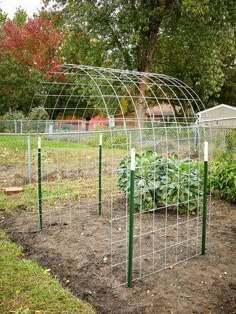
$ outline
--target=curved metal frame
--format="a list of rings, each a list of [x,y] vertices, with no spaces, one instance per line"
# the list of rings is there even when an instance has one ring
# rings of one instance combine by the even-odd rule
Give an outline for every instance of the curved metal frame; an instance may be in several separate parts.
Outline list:
[[[57,108],[62,110],[62,121],[69,110],[73,118],[79,108],[83,120],[86,116],[86,110],[92,109],[94,115],[97,109],[108,118],[116,113],[121,114],[122,127],[113,129],[109,123],[109,130],[99,130],[98,132],[109,132],[112,147],[109,158],[112,165],[111,176],[115,185],[116,179],[113,175],[117,173],[118,159],[113,165],[113,159],[116,153],[117,144],[113,141],[115,132],[123,132],[126,138],[125,147],[127,155],[132,144],[136,146],[141,153],[147,148],[147,138],[151,140],[152,144],[148,144],[156,153],[159,149],[165,158],[174,151],[168,147],[173,144],[180,159],[183,152],[182,142],[185,141],[184,148],[190,161],[194,140],[193,129],[190,125],[190,118],[197,122],[197,112],[205,109],[204,105],[198,96],[189,86],[177,79],[163,74],[148,73],[108,68],[102,68],[80,65],[67,64],[56,68],[49,74],[50,81],[43,81],[39,87],[39,93],[35,94],[32,105],[37,97],[43,97],[43,107],[51,112],[51,120]],[[111,200],[109,219],[111,230],[110,237],[111,251],[111,275],[113,268],[127,266],[127,238],[113,242],[113,223],[125,221],[126,236],[128,232],[127,216],[128,218],[129,212],[126,200],[125,217],[113,213]],[[157,231],[155,224],[155,213],[153,208],[152,223],[152,230],[148,234],[153,235],[152,253],[143,254],[142,237],[147,235],[142,228],[144,214],[141,210],[138,214],[139,224],[139,255],[133,259],[139,260],[138,279],[146,276],[143,272],[142,258],[147,255],[152,257],[152,274],[156,272],[154,257],[156,253],[154,235]],[[151,118],[145,120],[149,121],[149,126],[145,126],[139,115],[137,100],[141,101],[147,113],[154,106],[158,107],[160,111],[159,124]],[[113,249],[117,242],[123,243],[126,249],[124,259],[119,263],[113,262]],[[123,96],[125,97],[134,116],[131,120],[136,125],[130,129],[122,103]],[[169,208],[168,204],[162,206],[165,210],[164,242],[165,252],[165,263],[162,269],[166,268],[167,230],[168,230],[167,219]],[[189,219],[189,208],[186,223],[194,223],[197,234],[196,239],[200,238],[198,231],[201,220],[201,214],[198,209],[196,215],[193,219]],[[165,120],[165,114],[162,106],[162,102],[172,107],[173,114],[171,123]],[[187,234],[185,261],[186,260],[199,254],[197,247],[189,254],[189,235]],[[99,102],[99,108],[94,107],[90,108],[88,103],[82,106],[81,102],[85,98],[96,98]],[[180,124],[173,108],[173,102],[183,111]],[[50,84],[47,94],[39,94],[43,84]],[[178,236],[179,221],[178,203],[176,212],[176,233]],[[56,97],[51,106],[47,104],[49,97]],[[86,82],[87,86],[78,94],[78,86],[83,86]],[[65,100],[64,105],[60,108],[59,102],[63,96]],[[60,86],[57,93],[53,95],[53,90],[56,85]],[[208,135],[202,127],[203,141]],[[113,187],[109,186],[111,199],[113,199]],[[199,187],[197,201],[199,205],[201,191]],[[134,129],[135,139],[128,138]],[[169,166],[166,161],[166,175],[168,178]],[[88,92],[90,86],[95,91],[93,95]],[[186,130],[184,137],[181,133],[181,128]],[[178,254],[178,243],[176,243],[176,259]],[[67,85],[72,87],[67,95]],[[198,162],[202,151],[198,150]],[[188,168],[189,176],[191,165],[189,161]],[[114,102],[116,106],[110,106],[110,102]],[[178,173],[178,183],[180,183],[180,173]],[[166,195],[169,188],[166,183]],[[127,283],[127,279],[119,285]],[[173,128],[174,136],[170,134]],[[187,232],[190,228],[186,224]],[[163,132],[158,132],[161,127]],[[189,111],[184,110],[187,106]],[[180,193],[181,186],[177,192]],[[190,200],[188,195],[188,204]],[[144,89],[139,86],[143,85]]]
[[[82,95],[75,94],[78,86],[75,82],[70,95],[62,95],[68,83],[67,77],[72,79],[78,75],[85,77],[92,86],[97,89],[99,95],[96,97],[102,100],[106,116],[110,116],[109,100],[114,99],[117,103],[117,109],[114,111],[120,113],[125,121],[125,114],[122,107],[121,101],[122,97],[127,97],[131,102],[137,123],[138,128],[142,127],[138,114],[136,99],[139,98],[143,103],[147,113],[152,107],[149,103],[149,99],[155,101],[155,105],[159,106],[162,117],[161,121],[164,121],[165,116],[162,110],[161,100],[172,106],[172,99],[176,102],[181,109],[183,114],[182,118],[184,123],[188,123],[188,115],[195,118],[197,112],[205,109],[204,105],[194,91],[184,83],[177,79],[166,75],[160,74],[139,72],[135,71],[119,70],[111,68],[101,68],[89,66],[68,64],[69,65],[63,65],[59,68],[54,69],[49,75],[53,80],[52,82],[42,81],[40,85],[51,84],[49,89],[47,95],[35,94],[32,104],[34,107],[34,101],[36,97],[44,97],[43,106],[52,112],[51,119],[57,107],[58,103],[61,97],[67,97],[65,105],[62,109],[62,119],[65,118],[66,111],[70,109],[73,115],[79,107],[80,109],[80,99],[84,97],[91,97],[91,95],[87,95],[85,90]],[[60,92],[54,95],[49,95],[55,85],[58,84],[58,79],[63,76],[66,81],[60,83],[61,87]],[[142,93],[139,86],[140,83],[145,85],[145,87],[152,96],[148,96]],[[48,97],[55,97],[54,107],[47,107],[47,101]],[[73,97],[78,97],[76,106],[70,108],[70,102]],[[186,101],[190,111],[187,116],[183,104]],[[113,92],[106,96],[104,87]],[[176,117],[173,109],[173,118],[176,123]],[[131,92],[130,87],[136,88],[136,91]],[[88,108],[83,108],[85,113]],[[123,88],[123,94],[120,93]],[[195,112],[194,107],[198,110]],[[124,121],[124,129],[126,127]],[[161,97],[157,94],[160,93]]]

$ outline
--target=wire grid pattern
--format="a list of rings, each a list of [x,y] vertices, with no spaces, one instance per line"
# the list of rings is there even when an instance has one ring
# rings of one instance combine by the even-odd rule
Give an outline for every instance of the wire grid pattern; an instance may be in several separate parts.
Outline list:
[[[213,158],[215,158],[223,151],[231,153],[235,155],[236,151],[236,118],[233,118],[229,119],[220,119],[216,121],[213,121],[209,123],[208,124],[214,132],[212,134],[212,152]]]
[[[200,254],[201,230],[201,215],[200,211],[201,195],[201,186],[202,184],[200,174],[197,178],[199,188],[197,194],[194,199],[190,197],[181,202],[173,203],[166,202],[166,205],[158,205],[153,201],[153,207],[146,211],[145,204],[141,202],[139,212],[135,213],[134,218],[134,235],[133,280],[139,279],[154,273]],[[111,220],[111,256],[112,282],[113,286],[123,285],[127,283],[128,243],[128,231],[129,205],[126,201],[126,212],[116,210],[117,195],[113,194],[114,206],[111,211],[112,215]],[[136,147],[137,151],[141,154],[147,150],[155,151],[159,155],[164,157],[162,163],[163,166],[166,170],[166,196],[168,192],[171,183],[168,179],[169,164],[166,157],[176,152],[178,159],[177,164],[183,158],[190,157],[196,158],[197,167],[200,167],[200,155],[194,156],[189,156],[189,151],[195,152],[192,150],[196,144],[193,129],[185,128],[184,136],[182,138],[183,141],[179,141],[179,134],[178,129],[170,129],[169,134],[168,141],[161,140],[151,145],[150,143],[142,143],[136,136],[133,142],[131,136],[130,147]],[[182,205],[189,207],[190,202],[195,202],[197,210],[192,216],[188,207],[186,215],[180,215],[179,211]],[[154,183],[159,176],[159,172],[155,172],[155,167],[150,163],[144,171],[152,171]],[[180,173],[177,173],[178,195],[181,189]],[[192,165],[192,160],[185,161],[190,173]],[[153,130],[154,134],[160,138],[161,129]],[[142,164],[135,170],[138,171],[143,168]],[[140,181],[147,179],[141,174]],[[145,134],[142,134],[141,140],[145,139]],[[146,148],[140,149],[140,145]],[[155,188],[153,188],[153,193],[155,192]],[[118,195],[122,198],[122,194]]]
[[[153,105],[157,105],[161,112],[160,116],[164,117],[161,105],[163,102],[171,105],[174,120],[175,122],[175,107],[182,111],[183,122],[187,122],[189,116],[194,115],[195,111],[198,111],[204,108],[200,100],[188,86],[178,80],[168,76],[149,73],[143,73],[132,71],[126,71],[77,65],[65,65],[51,73],[51,79],[42,83],[32,102],[32,106],[41,102],[50,113],[52,118],[60,111],[62,118],[69,112],[73,116],[80,115],[81,118],[86,118],[93,115],[98,111],[103,115],[108,117],[114,115],[119,112],[122,116],[124,127],[126,127],[125,111],[127,106],[130,112],[135,112],[137,119],[138,126],[141,126],[141,121],[144,117],[139,112],[139,101],[148,113]],[[186,105],[190,108],[190,112],[186,115],[185,109]]]
[[[6,134],[1,134],[1,148],[0,152],[1,162],[1,188],[13,186],[22,186],[25,192],[19,195],[16,202],[12,202],[14,199],[14,195],[9,197],[9,203],[21,210],[22,220],[19,221],[19,231],[28,232],[36,231],[39,229],[38,206],[38,167],[37,144],[38,136],[40,136],[42,141],[41,157],[42,163],[42,183],[43,197],[42,195],[44,228],[55,225],[69,225],[80,216],[80,209],[84,208],[83,215],[88,215],[92,210],[96,215],[98,202],[97,198],[98,182],[98,161],[96,139],[95,142],[96,147],[92,146],[81,146],[80,139],[81,135],[86,138],[87,134],[76,133],[70,134],[63,134],[59,137],[51,134],[13,134],[8,133]]]
[[[193,199],[188,192],[185,199],[179,200],[183,183],[189,190],[193,162],[199,173],[203,156],[203,141],[211,139],[211,128],[199,127],[195,122],[195,112],[205,108],[195,93],[187,86],[178,80],[164,75],[79,66],[68,65],[54,71],[47,81],[43,82],[33,100],[32,107],[40,103],[50,112],[50,121],[14,124],[11,132],[23,134],[24,152],[28,151],[29,137],[34,151],[30,163],[32,164],[30,184],[36,182],[37,165],[36,152],[37,133],[42,135],[42,163],[44,227],[56,225],[68,225],[86,216],[97,220],[98,196],[98,155],[99,135],[103,134],[102,182],[103,190],[103,216],[108,226],[104,242],[110,243],[110,254],[107,245],[104,249],[110,265],[111,285],[115,287],[127,284],[128,237],[129,229],[128,225],[129,207],[128,195],[118,187],[118,174],[122,158],[129,155],[132,146],[140,156],[150,150],[160,157],[166,176],[163,191],[165,198],[162,203],[153,201],[153,205],[147,212],[145,203],[142,198],[134,217],[134,237],[133,280],[139,279],[198,255],[200,251],[201,229],[202,220],[200,206],[202,199],[202,184],[200,175],[196,175],[197,191]],[[25,212],[24,231],[31,231],[38,228],[37,200],[35,195],[35,202],[31,205],[32,213]],[[176,153],[177,170],[175,182],[177,186],[177,201],[169,202],[167,197],[171,183],[171,170],[170,160]],[[109,120],[105,124],[103,119],[90,128],[87,122],[98,112]],[[147,171],[152,171],[152,178],[155,183],[159,175],[152,162],[145,166]],[[181,181],[180,166],[184,158],[188,174],[185,182]],[[149,114],[153,106],[159,107],[159,117],[153,117]],[[144,165],[142,160],[136,171],[141,172],[140,181],[145,180],[143,172]],[[170,106],[172,113],[170,118],[162,111],[165,104]],[[190,206],[194,201],[197,209],[191,215]],[[144,119],[140,107],[145,108],[145,114],[149,117]],[[184,205],[187,214],[181,215],[180,211]],[[25,163],[29,162],[29,154],[25,153]],[[125,112],[133,112],[135,116],[128,117]],[[181,118],[177,117],[176,109],[181,113]],[[61,121],[53,121],[59,114]],[[71,121],[65,119],[68,114],[72,117]],[[149,192],[155,193],[155,188],[149,188]],[[115,124],[110,122],[115,115]],[[28,132],[26,137],[24,132]]]
[[[43,212],[44,228],[58,224],[62,226],[70,224],[81,216],[89,216],[92,211],[96,219],[98,203],[97,193],[98,189],[98,165],[97,150],[99,133],[61,133],[53,138],[52,134],[41,134],[42,140],[42,160]],[[199,211],[195,212],[195,216],[178,214],[178,207],[182,204],[170,204],[157,210],[154,203],[149,212],[135,212],[134,257],[134,280],[175,264],[198,254],[200,249],[201,225],[201,216]],[[110,222],[110,234],[107,234],[108,240],[111,235],[111,249],[110,259],[113,282],[113,286],[125,284],[126,280],[129,203],[123,192],[118,189],[117,182],[117,171],[121,160],[124,155],[129,155],[130,147],[134,146],[138,152],[143,153],[140,149],[139,129],[130,129],[127,139],[122,131],[114,132],[117,139],[123,139],[120,143],[104,146],[103,173],[104,215]],[[12,164],[14,168],[9,168],[14,176],[13,185],[24,185],[25,190],[33,191],[34,197],[29,204],[30,211],[23,212],[24,225],[19,221],[19,230],[26,232],[31,232],[39,229],[36,189],[37,177],[37,135],[31,134],[12,135],[4,134],[7,144],[11,138],[12,148],[6,148],[6,157],[2,152],[2,164]],[[194,130],[186,128],[182,133],[184,146],[175,141],[179,130],[169,128],[169,144],[162,139],[163,129],[159,127],[154,134],[160,138],[158,143],[150,140],[150,129],[142,130],[143,152],[155,149],[157,154],[165,157],[168,148],[168,155],[175,152],[184,158],[188,156],[189,147],[194,150],[196,142]],[[31,170],[29,174],[29,160],[28,149],[29,137],[31,149]],[[86,153],[83,147],[83,143],[91,143],[91,148],[86,147]],[[107,131],[103,133],[104,140],[108,133]],[[164,166],[168,169],[168,162],[164,162]],[[10,184],[7,176],[5,185]],[[195,202],[201,202],[200,195]],[[189,203],[192,199],[187,199],[185,203]],[[157,174],[154,172],[154,181]],[[192,136],[186,138],[186,134]],[[168,190],[168,183],[165,188]],[[19,207],[23,205],[19,202]],[[151,163],[148,168],[152,167]]]

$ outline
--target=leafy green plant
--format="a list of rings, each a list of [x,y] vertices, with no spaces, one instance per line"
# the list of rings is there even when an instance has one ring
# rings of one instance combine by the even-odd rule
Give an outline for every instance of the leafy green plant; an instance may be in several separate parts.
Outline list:
[[[32,109],[28,116],[28,119],[31,120],[47,120],[49,119],[49,115],[45,108],[38,106],[40,107],[36,107]]]
[[[226,135],[226,146],[228,150],[233,152],[233,150],[236,150],[236,129],[232,129],[228,131]]]
[[[211,188],[213,192],[215,191],[219,191],[220,195],[221,198],[236,203],[236,162],[233,158],[233,155],[229,153],[224,153],[220,155],[218,159],[215,163],[212,168],[211,177]]]
[[[17,123],[17,121],[24,120],[25,120],[25,116],[24,116],[23,112],[19,111],[9,111],[1,118],[0,123],[0,132],[15,132],[15,123]]]
[[[45,131],[46,125],[46,120],[50,119],[49,118],[49,115],[47,111],[46,111],[44,107],[40,107],[40,106],[32,109],[28,116],[28,128],[34,131],[35,132],[39,132],[43,133]]]
[[[123,132],[117,132],[112,135],[112,139],[109,132],[105,133],[104,131],[103,136],[103,147],[106,148],[110,148],[114,147],[115,148],[126,148],[127,146],[127,137],[125,133]],[[99,144],[99,133],[95,133],[97,134],[93,134],[87,139],[86,140],[86,144],[92,147],[97,147]]]
[[[199,164],[187,158],[179,160],[177,155],[172,156],[174,157],[163,158],[152,151],[148,151],[142,154],[136,154],[135,188],[134,201],[135,207],[140,211],[147,211],[156,209],[162,206],[168,206],[178,208],[179,213],[183,213],[192,212],[199,208],[198,200],[201,193],[201,184]],[[119,166],[118,175],[119,175],[118,182],[119,187],[129,196],[130,188],[130,156],[125,156],[121,161]]]
[[[24,112],[18,111],[10,111],[6,113],[3,117],[4,120],[24,120],[25,118],[24,114],[22,113]]]

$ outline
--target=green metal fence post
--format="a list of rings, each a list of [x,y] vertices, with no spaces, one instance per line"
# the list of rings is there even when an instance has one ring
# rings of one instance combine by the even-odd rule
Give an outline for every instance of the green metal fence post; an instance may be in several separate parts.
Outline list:
[[[99,191],[99,195],[98,210],[100,216],[102,213],[102,134],[100,134],[99,141],[99,189],[98,193]]]
[[[202,223],[202,247],[201,254],[204,255],[205,253],[206,232],[206,226],[207,208],[207,185],[208,167],[208,142],[205,141],[204,144],[204,174],[203,193],[203,204]]]
[[[43,225],[42,208],[42,187],[41,170],[41,138],[39,135],[38,140],[38,202],[39,218],[39,222],[40,228],[42,231]]]
[[[130,177],[130,196],[129,203],[130,201],[129,212],[129,243],[128,262],[128,287],[131,287],[132,285],[132,276],[133,256],[133,234],[134,206],[134,184],[135,164],[135,150],[133,147],[131,150],[131,158]]]

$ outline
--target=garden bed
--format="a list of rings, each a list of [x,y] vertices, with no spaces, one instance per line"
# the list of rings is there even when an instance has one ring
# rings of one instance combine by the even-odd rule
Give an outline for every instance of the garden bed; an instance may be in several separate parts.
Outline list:
[[[215,199],[212,203],[211,226],[208,236],[207,251],[206,256],[199,256],[141,280],[135,281],[131,289],[124,286],[114,289],[110,288],[110,275],[109,234],[110,226],[106,211],[106,204],[104,204],[104,213],[102,217],[97,217],[96,211],[88,208],[79,211],[75,205],[72,223],[67,220],[68,205],[64,204],[60,212],[60,217],[54,216],[54,222],[46,216],[44,217],[45,229],[41,232],[29,226],[28,232],[22,232],[26,223],[36,227],[38,218],[33,216],[26,221],[20,210],[7,214],[3,210],[0,214],[0,226],[6,230],[13,240],[22,245],[26,254],[30,258],[51,269],[51,272],[59,277],[60,281],[76,295],[90,302],[96,308],[99,313],[214,313],[236,313],[235,297],[236,293],[235,260],[236,206]],[[164,213],[159,212],[155,214],[160,223],[164,218]],[[151,214],[146,214],[143,223],[148,225]],[[169,219],[175,221],[177,216],[170,214]],[[117,210],[123,204],[121,199],[117,204]],[[173,236],[170,231],[169,238]]]

